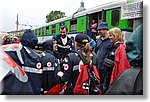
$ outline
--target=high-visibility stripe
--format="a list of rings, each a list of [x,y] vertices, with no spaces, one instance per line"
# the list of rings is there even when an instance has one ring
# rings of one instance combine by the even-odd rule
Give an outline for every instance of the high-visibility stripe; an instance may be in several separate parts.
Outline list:
[[[79,65],[77,65],[73,67],[73,71],[79,70]]]
[[[24,64],[24,62],[20,51],[16,51],[18,59],[19,59],[22,64]]]
[[[26,72],[34,73],[41,74],[42,74],[42,69],[37,69],[32,67],[28,67],[22,66],[22,69]]]
[[[1,46],[2,50],[5,51],[17,51],[18,49],[18,51],[22,49],[22,45],[20,44],[7,44],[9,45],[5,45]]]
[[[43,67],[43,71],[54,71],[55,68],[53,67]]]
[[[24,47],[28,54],[29,53],[30,55],[31,52],[28,48],[24,46]]]
[[[22,58],[22,56],[20,50],[21,50],[23,46],[20,44],[10,44],[8,45],[4,45],[1,47],[3,50],[4,51],[16,51],[18,59],[19,59],[22,64],[24,64],[24,62]]]

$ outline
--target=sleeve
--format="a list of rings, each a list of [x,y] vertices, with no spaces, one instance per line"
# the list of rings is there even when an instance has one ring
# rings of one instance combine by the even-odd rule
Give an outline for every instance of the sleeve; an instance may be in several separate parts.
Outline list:
[[[120,44],[120,49],[118,53],[119,54],[117,58],[116,59],[117,63],[118,61],[118,67],[117,65],[118,69],[118,75],[119,75],[125,70],[131,67],[130,66],[130,65],[126,55],[125,46],[121,45]]]
[[[65,82],[70,80],[71,74],[72,74],[73,66],[71,58],[73,56],[69,56],[68,58],[68,62],[64,64],[63,63],[64,70],[64,74],[61,78],[61,80]]]
[[[71,39],[70,38],[70,43],[69,47],[70,45],[70,50],[75,50],[74,44],[73,43]]]
[[[54,67],[55,67],[54,74],[54,82],[58,83],[59,81],[59,76],[58,78],[57,73],[61,70],[59,62],[56,58],[55,60],[54,64],[55,62]]]
[[[111,85],[113,81],[125,70],[130,68],[130,63],[128,61],[125,50],[125,46],[126,45],[122,44],[121,45],[120,44],[116,50],[115,59],[115,65],[113,69],[111,77],[110,83]]]

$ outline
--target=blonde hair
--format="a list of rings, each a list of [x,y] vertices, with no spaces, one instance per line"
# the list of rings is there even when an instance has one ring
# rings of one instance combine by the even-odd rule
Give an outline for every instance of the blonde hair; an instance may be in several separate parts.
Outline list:
[[[90,54],[91,54],[91,50],[90,43],[82,44],[76,43],[76,46],[81,48],[81,49],[86,55],[88,63],[89,63],[91,59]]]
[[[123,37],[124,35],[120,29],[116,27],[117,28],[113,28],[108,31],[108,35],[110,33],[114,35],[116,39],[116,42],[124,42],[124,38]]]

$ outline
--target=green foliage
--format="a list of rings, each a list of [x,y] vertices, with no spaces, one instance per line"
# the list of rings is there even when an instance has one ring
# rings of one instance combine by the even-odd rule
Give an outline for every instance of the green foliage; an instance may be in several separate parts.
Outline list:
[[[65,13],[60,11],[56,11],[58,10],[54,11],[51,11],[46,17],[46,23],[56,20],[60,18],[61,18],[65,17]]]

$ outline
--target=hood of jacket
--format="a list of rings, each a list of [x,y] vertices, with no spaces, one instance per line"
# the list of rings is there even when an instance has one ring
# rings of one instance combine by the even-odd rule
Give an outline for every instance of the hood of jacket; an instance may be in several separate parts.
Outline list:
[[[131,65],[131,66],[140,65],[138,64],[143,64],[143,24],[142,24],[138,26],[134,31],[128,40],[128,42],[126,44],[126,51],[128,59]]]
[[[30,30],[26,30],[23,35],[21,40],[21,44],[28,47],[33,49],[36,45],[38,42],[37,36],[35,35],[34,35],[33,31],[29,29]]]
[[[55,40],[52,39],[50,40],[48,40],[43,43],[43,48],[45,51],[50,50],[48,51],[53,51],[53,41]]]

